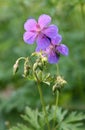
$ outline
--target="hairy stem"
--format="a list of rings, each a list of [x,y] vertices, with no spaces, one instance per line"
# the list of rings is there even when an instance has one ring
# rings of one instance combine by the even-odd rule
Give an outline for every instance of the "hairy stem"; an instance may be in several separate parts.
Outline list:
[[[59,67],[57,63],[57,75],[60,75],[59,71]]]
[[[82,27],[84,34],[84,40],[85,38],[85,17],[84,8],[84,4],[83,1],[80,5],[81,9],[82,21]]]
[[[37,80],[37,84],[40,97],[41,102],[43,109],[43,111],[45,115],[45,119],[48,129],[49,130],[50,130],[50,127],[48,119],[47,113],[44,100],[41,87],[40,82],[37,76],[36,72],[35,71],[35,76]]]
[[[53,127],[54,129],[55,125],[57,118],[57,113],[58,105],[59,95],[59,91],[57,89],[56,94],[56,99],[55,106],[54,119]]]
[[[43,108],[44,113],[46,118],[45,119],[47,124],[48,130],[50,130],[50,128],[48,120],[47,114],[45,106],[44,100],[41,88],[40,84],[38,84],[38,89],[40,96],[41,103]]]
[[[59,90],[56,90],[55,97],[55,106],[54,117],[53,128],[55,128],[55,124],[57,119],[56,115],[57,117],[56,113],[57,114],[58,103],[59,97]],[[57,66],[57,76],[61,75],[60,74],[59,71],[59,67],[57,63],[56,68]]]

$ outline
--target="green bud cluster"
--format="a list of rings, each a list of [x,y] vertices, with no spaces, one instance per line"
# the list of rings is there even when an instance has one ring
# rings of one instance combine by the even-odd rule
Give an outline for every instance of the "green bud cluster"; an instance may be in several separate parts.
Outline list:
[[[56,81],[55,79],[55,84],[53,85],[52,90],[55,94],[56,90],[59,90],[60,91],[63,86],[67,83],[61,76],[57,76]]]
[[[13,67],[13,73],[16,74],[19,69],[19,62],[22,60],[24,60],[24,65],[23,69],[24,69],[23,73],[23,77],[27,77],[29,79],[37,81],[36,80],[38,81],[36,82],[42,82],[50,86],[53,85],[52,90],[54,93],[58,90],[60,91],[67,82],[59,75],[60,76],[53,76],[49,73],[46,74],[45,70],[47,65],[47,58],[43,56],[42,52],[36,53],[38,52],[36,52],[32,54],[30,58],[28,57],[21,57],[18,59],[16,61]],[[34,57],[37,56],[37,58],[33,64],[32,62],[33,56]],[[31,57],[32,59],[30,59]]]

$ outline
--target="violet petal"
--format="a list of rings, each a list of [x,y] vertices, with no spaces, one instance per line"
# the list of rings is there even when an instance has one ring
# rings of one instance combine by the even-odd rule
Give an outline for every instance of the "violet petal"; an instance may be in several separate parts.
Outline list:
[[[68,56],[69,51],[67,46],[63,44],[61,44],[55,48],[57,49],[55,50],[59,50],[57,51],[59,52],[63,55]]]
[[[24,28],[26,31],[35,30],[36,30],[36,25],[37,23],[35,19],[29,19],[25,22],[24,27]]]
[[[59,34],[58,33],[56,37],[52,39],[52,44],[56,45],[60,43],[62,40],[62,36]]]
[[[50,25],[51,19],[51,17],[49,15],[43,14],[42,16],[41,14],[38,20],[38,23],[40,26],[42,30],[45,26],[46,27],[49,23]]]
[[[57,26],[53,25],[51,25],[47,28],[45,30],[44,28],[42,32],[47,36],[50,38],[55,38],[58,32],[58,30]]]
[[[57,55],[52,49],[49,54],[48,52],[48,62],[52,64],[56,64],[57,63],[59,59],[59,55]]]
[[[33,44],[36,38],[37,34],[32,32],[25,32],[23,36],[24,41],[29,44]]]
[[[37,38],[37,45],[38,49],[43,50],[44,50],[50,45],[50,41],[45,35],[41,34],[39,34]]]
[[[40,52],[41,50],[37,45],[36,50],[36,52]]]

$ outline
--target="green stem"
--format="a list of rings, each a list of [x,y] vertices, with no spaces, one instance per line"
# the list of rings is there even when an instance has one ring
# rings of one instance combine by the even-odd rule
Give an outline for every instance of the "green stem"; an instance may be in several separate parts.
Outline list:
[[[57,75],[60,75],[59,71],[59,67],[57,63]]]
[[[58,104],[59,96],[59,91],[57,89],[55,94],[56,96],[56,97],[55,101],[56,99],[55,103],[55,107],[54,116],[53,129],[55,128],[55,124],[57,119],[56,115],[57,113]],[[60,74],[59,71],[59,67],[57,63],[56,68],[57,66],[57,76],[61,75]]]
[[[23,57],[21,57],[17,60],[25,60],[27,58]]]
[[[40,97],[41,102],[45,116],[47,118],[45,118],[48,129],[49,130],[50,130],[50,127],[48,119],[47,112],[45,106],[44,98],[43,97],[42,90],[40,84],[40,82],[37,76],[36,72],[35,71],[35,76],[37,80],[37,84]]]
[[[82,3],[80,4],[81,8],[81,12],[82,18],[83,24],[85,19],[84,14],[85,16],[84,11],[84,3]]]
[[[81,9],[82,21],[82,27],[84,34],[84,39],[85,37],[85,24],[84,26],[85,22],[85,18],[84,9],[84,5],[83,1],[80,5]]]
[[[57,89],[56,100],[56,109],[58,107],[58,103],[59,95],[59,91]]]
[[[44,100],[41,88],[40,83],[38,83],[38,89],[40,96],[41,103],[43,108],[44,113],[46,118],[45,119],[47,124],[48,130],[50,130],[50,126],[48,120],[47,114],[45,106]]]
[[[56,119],[58,118],[56,118],[58,106],[59,95],[59,91],[57,90],[56,94],[56,98],[55,107],[54,117],[54,121],[53,128],[55,127]]]

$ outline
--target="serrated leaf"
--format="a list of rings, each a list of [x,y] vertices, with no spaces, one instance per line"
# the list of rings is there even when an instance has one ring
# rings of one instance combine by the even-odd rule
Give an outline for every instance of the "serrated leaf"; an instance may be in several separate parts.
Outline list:
[[[71,122],[80,121],[84,119],[85,119],[85,115],[82,113],[81,112],[79,113],[75,111],[76,112],[71,112],[67,117],[65,121],[67,122]]]
[[[17,127],[13,127],[9,130],[34,130],[31,128],[27,127],[27,126],[22,124],[18,124]]]
[[[59,130],[83,130],[83,122],[81,122],[84,118],[85,120],[85,116],[84,113],[79,112],[81,113],[75,112],[75,111],[70,113],[66,110],[62,110],[61,108],[58,108],[57,112],[57,116],[59,128]]]
[[[37,108],[35,111],[30,109],[28,106],[26,109],[26,115],[22,115],[22,118],[27,121],[35,128],[39,129],[40,127],[38,120],[38,118],[39,114]]]

